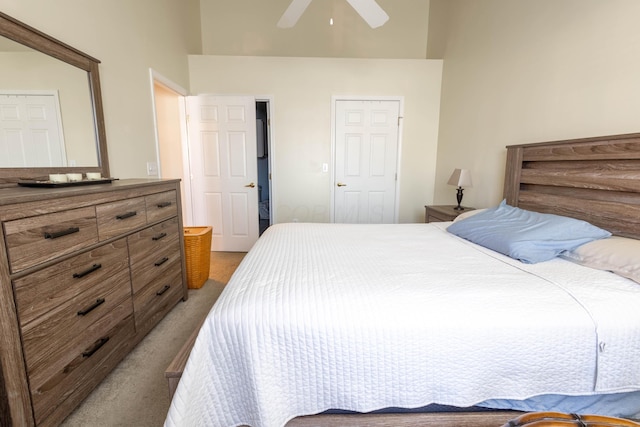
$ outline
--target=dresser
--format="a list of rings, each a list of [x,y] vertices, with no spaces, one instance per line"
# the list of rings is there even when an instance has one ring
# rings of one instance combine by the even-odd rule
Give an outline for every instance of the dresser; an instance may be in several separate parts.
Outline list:
[[[13,187],[0,189],[0,281],[0,362],[0,425],[57,426],[122,359],[179,301],[187,298],[180,189],[180,180],[142,180],[118,180],[107,184],[47,188]]]

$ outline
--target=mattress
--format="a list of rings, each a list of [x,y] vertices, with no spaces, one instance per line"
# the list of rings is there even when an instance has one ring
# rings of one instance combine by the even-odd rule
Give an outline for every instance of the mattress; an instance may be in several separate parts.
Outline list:
[[[336,409],[366,412],[388,407],[415,408],[433,403],[464,407],[488,401],[521,400],[542,395],[587,396],[640,391],[640,285],[611,273],[587,268],[559,258],[530,266],[446,233],[446,223],[375,225],[319,224],[291,223],[271,226],[246,256],[208,316],[198,336],[167,415],[165,426],[207,425],[212,426],[283,426],[290,418]]]

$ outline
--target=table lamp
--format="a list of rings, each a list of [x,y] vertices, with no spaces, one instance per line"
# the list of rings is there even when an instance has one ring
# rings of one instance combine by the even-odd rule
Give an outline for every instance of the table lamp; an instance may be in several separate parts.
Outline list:
[[[457,186],[457,199],[458,205],[453,209],[458,210],[465,210],[461,205],[463,194],[463,187],[472,187],[472,183],[470,171],[466,169],[454,169],[454,170],[448,181],[448,185],[452,185]]]

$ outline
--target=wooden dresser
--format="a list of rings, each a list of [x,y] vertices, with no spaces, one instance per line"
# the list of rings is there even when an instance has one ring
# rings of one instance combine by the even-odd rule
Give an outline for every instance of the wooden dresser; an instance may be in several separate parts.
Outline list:
[[[119,362],[187,293],[179,180],[122,180],[107,184],[52,188],[13,187],[0,189],[0,281],[0,426],[54,426],[59,424]]]

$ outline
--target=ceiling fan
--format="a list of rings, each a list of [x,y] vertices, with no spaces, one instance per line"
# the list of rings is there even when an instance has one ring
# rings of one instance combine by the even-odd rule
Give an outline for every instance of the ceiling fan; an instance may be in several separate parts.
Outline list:
[[[372,28],[376,28],[382,26],[389,18],[386,12],[377,4],[375,0],[346,0],[370,26]],[[290,28],[294,26],[311,2],[313,0],[292,0],[290,4],[276,25],[280,28]]]

